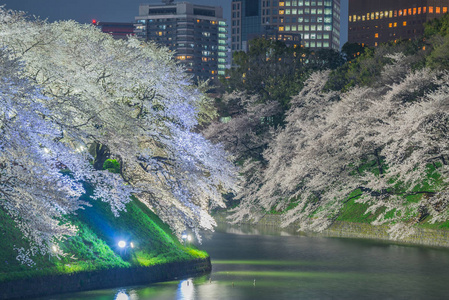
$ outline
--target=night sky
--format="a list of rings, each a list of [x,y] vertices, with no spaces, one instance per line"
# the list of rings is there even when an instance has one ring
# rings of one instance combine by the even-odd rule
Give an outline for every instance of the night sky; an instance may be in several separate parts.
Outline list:
[[[158,4],[162,1],[128,0],[0,0],[0,5],[6,5],[6,8],[25,11],[32,15],[40,16],[43,20],[47,18],[50,22],[58,20],[64,20],[73,19],[82,23],[89,23],[94,19],[107,22],[134,22],[134,17],[138,15],[138,8],[140,3],[149,3]],[[224,10],[224,17],[230,21],[230,6],[231,0],[186,0],[186,2],[216,6],[222,6]],[[342,21],[341,38],[342,46],[347,40],[347,10],[348,0],[341,0],[341,17]]]

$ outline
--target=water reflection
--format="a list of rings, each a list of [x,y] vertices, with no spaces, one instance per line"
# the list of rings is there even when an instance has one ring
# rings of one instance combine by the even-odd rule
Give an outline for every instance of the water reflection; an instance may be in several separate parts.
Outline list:
[[[213,267],[210,275],[123,289],[93,291],[46,298],[44,300],[53,299],[78,300],[82,299],[97,300],[109,300],[190,299],[237,299],[241,300],[288,299],[446,299],[449,292],[449,273],[449,250],[397,245],[366,240],[328,238],[299,235],[293,230],[276,231],[271,228],[254,228],[247,226],[231,227],[222,225],[212,236],[204,239],[202,247],[210,254]]]
[[[221,223],[217,226],[217,231],[221,232],[225,232],[230,234],[243,235],[265,235],[288,236],[296,236],[300,235],[305,236],[307,235],[303,232],[299,232],[293,228],[279,228],[272,226],[257,226],[245,224],[239,225],[233,225]]]
[[[185,300],[190,300],[194,299],[195,292],[195,288],[193,282],[191,278],[188,278],[190,279],[180,281],[177,292],[176,297],[176,299]]]
[[[115,300],[129,300],[129,296],[127,295],[125,291],[121,290],[116,294]]]

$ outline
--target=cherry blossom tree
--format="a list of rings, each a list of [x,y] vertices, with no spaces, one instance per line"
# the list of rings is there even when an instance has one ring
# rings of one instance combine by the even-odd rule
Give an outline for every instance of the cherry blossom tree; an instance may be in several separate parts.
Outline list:
[[[200,87],[193,85],[181,66],[175,63],[170,52],[153,44],[145,44],[133,38],[126,40],[116,40],[92,26],[69,21],[50,23],[38,20],[30,20],[21,13],[1,9],[0,14],[0,44],[9,50],[8,55],[11,59],[23,61],[19,78],[28,78],[28,83],[37,87],[41,97],[35,97],[34,103],[42,107],[39,118],[51,125],[55,133],[50,138],[58,147],[75,154],[58,161],[58,165],[71,171],[74,183],[87,182],[94,187],[93,198],[109,202],[114,213],[118,216],[133,195],[157,213],[180,236],[184,230],[190,229],[197,233],[201,229],[212,229],[215,224],[208,211],[210,207],[225,205],[220,194],[235,189],[234,169],[222,147],[211,144],[195,130],[200,121],[214,116],[214,112],[210,111],[211,100],[203,95]],[[116,159],[120,165],[119,175],[102,169],[105,158]],[[59,151],[54,147],[44,146],[50,153],[59,157]],[[78,187],[72,198],[76,198],[84,191]],[[34,229],[32,222],[27,225],[39,235],[39,228]],[[77,204],[65,213],[75,211],[81,204]],[[56,232],[49,230],[47,242]],[[55,185],[47,184],[46,189],[55,189]],[[22,206],[19,193],[15,201]]]
[[[299,95],[291,99],[292,106],[287,115],[285,128],[279,131],[264,153],[264,157],[268,164],[262,170],[254,171],[252,179],[255,183],[242,199],[241,207],[236,209],[232,218],[235,223],[247,218],[256,221],[269,210],[287,211],[283,214],[283,226],[298,221],[302,230],[322,230],[328,227],[338,216],[341,209],[351,194],[357,193],[357,201],[368,204],[367,213],[375,212],[380,208],[385,209],[372,224],[393,224],[391,231],[392,237],[399,237],[410,233],[411,225],[422,220],[426,216],[430,216],[432,221],[447,221],[448,185],[448,137],[447,133],[449,96],[447,88],[448,73],[444,72],[435,73],[427,69],[412,71],[410,65],[412,59],[400,54],[386,56],[390,62],[384,69],[379,81],[371,87],[356,87],[345,93],[328,92],[322,91],[328,77],[328,72],[320,72],[312,75]],[[405,196],[418,193],[425,195],[416,203],[407,201]],[[429,172],[436,172],[437,176],[430,176]],[[432,163],[436,171],[430,171]],[[291,204],[294,208],[285,210]],[[386,218],[386,213],[393,215]]]
[[[62,166],[77,163],[76,169],[90,169],[86,155],[58,142],[61,132],[56,125],[42,117],[49,113],[45,105],[48,100],[29,80],[22,78],[22,72],[19,61],[8,59],[10,53],[1,49],[0,54],[0,159],[0,205],[11,215],[27,238],[44,254],[48,249],[48,245],[54,238],[59,239],[66,235],[74,234],[75,228],[66,224],[60,224],[60,218],[64,215],[72,213],[81,207],[84,203],[78,199],[84,191],[82,184],[75,179],[64,175],[60,172]]]

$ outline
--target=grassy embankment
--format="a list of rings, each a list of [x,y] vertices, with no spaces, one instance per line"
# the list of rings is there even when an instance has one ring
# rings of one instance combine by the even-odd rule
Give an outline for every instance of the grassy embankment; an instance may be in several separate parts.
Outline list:
[[[449,221],[431,223],[431,217],[425,212],[418,212],[414,209],[409,208],[412,204],[417,203],[424,197],[428,197],[428,195],[434,192],[444,184],[438,171],[439,165],[428,165],[426,180],[420,184],[415,186],[411,191],[406,192],[407,188],[400,182],[391,182],[394,184],[392,188],[384,192],[388,194],[400,196],[404,199],[402,211],[396,213],[396,209],[389,210],[385,207],[381,207],[372,213],[365,213],[371,204],[357,202],[362,195],[362,191],[358,189],[352,192],[347,198],[343,200],[343,205],[337,216],[332,216],[338,221],[358,223],[370,223],[377,219],[381,214],[385,213],[383,218],[390,224],[394,224],[398,219],[403,222],[415,223],[417,219],[419,220],[417,224],[418,227],[449,230]],[[361,173],[366,172],[371,172],[378,175],[379,171],[378,166],[373,162],[369,162],[360,166],[358,171]],[[282,214],[297,206],[299,199],[293,199],[285,210],[281,211],[271,210],[268,214]],[[392,217],[398,217],[394,221]],[[387,166],[382,166],[387,170]],[[309,217],[313,218],[313,214]],[[357,176],[355,173],[353,176]]]
[[[127,212],[122,212],[118,218],[114,217],[108,204],[100,201],[89,201],[93,206],[79,211],[78,215],[69,217],[66,221],[77,226],[79,231],[77,236],[69,237],[59,245],[66,255],[62,257],[36,255],[32,257],[36,264],[32,267],[21,264],[16,258],[18,252],[13,248],[29,247],[28,243],[4,209],[0,208],[0,236],[1,240],[0,255],[0,282],[39,276],[68,274],[78,272],[147,266],[171,262],[188,260],[207,257],[207,253],[196,249],[193,245],[183,246],[172,233],[169,227],[165,224],[150,210],[143,204],[134,198],[126,207]],[[127,247],[126,250],[120,250],[117,244],[121,240],[127,241],[128,245],[133,242],[134,248]]]

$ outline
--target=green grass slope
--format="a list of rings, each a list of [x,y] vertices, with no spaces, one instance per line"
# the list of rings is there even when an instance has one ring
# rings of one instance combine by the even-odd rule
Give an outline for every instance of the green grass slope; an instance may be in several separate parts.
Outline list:
[[[124,268],[146,266],[178,261],[183,261],[207,257],[206,253],[197,249],[192,245],[186,247],[179,242],[167,225],[162,222],[156,215],[143,204],[134,198],[126,207],[126,212],[121,212],[120,217],[114,217],[108,204],[100,201],[88,201],[93,205],[84,210],[80,210],[76,216],[70,216],[66,221],[78,227],[78,236],[69,237],[58,245],[67,254],[63,257],[35,255],[31,257],[36,264],[32,266],[23,265],[16,259],[18,252],[15,248],[29,248],[29,244],[5,210],[0,207],[0,237],[1,241],[0,254],[0,282],[39,276],[67,274],[78,272],[102,270],[114,268]],[[121,240],[126,241],[129,246],[132,241],[134,248],[127,246],[125,249],[120,249],[117,244]]]

